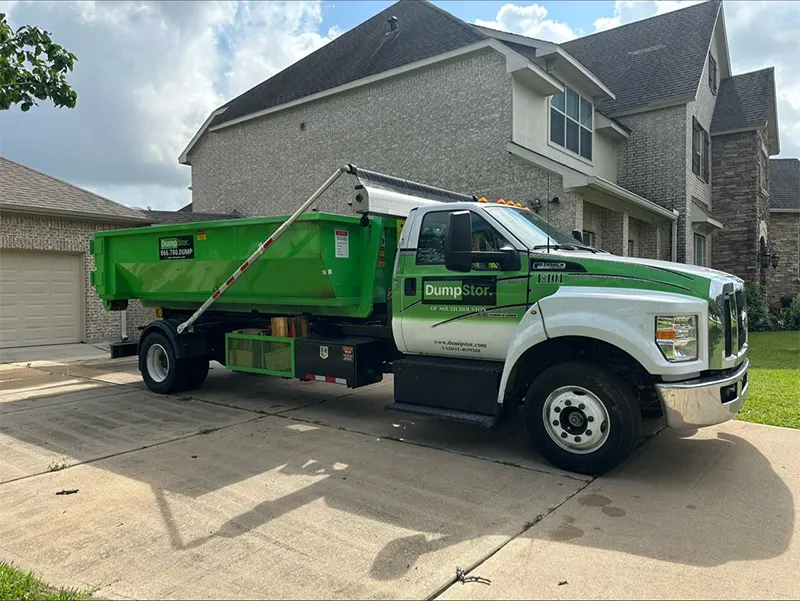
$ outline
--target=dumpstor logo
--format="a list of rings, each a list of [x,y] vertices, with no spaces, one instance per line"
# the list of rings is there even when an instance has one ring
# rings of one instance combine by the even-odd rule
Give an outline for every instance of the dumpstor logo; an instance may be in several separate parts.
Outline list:
[[[437,278],[423,278],[423,303],[430,304],[434,303],[492,305],[496,304],[496,279],[492,277],[476,277],[455,279]]]

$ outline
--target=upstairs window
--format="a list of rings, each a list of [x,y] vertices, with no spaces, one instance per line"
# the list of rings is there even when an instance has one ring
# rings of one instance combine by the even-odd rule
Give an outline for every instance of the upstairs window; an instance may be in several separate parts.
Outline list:
[[[717,65],[716,61],[713,56],[714,55],[709,54],[709,84],[712,94],[716,95],[717,91]]]
[[[593,126],[593,104],[574,90],[565,85],[565,92],[553,95],[550,100],[551,111],[550,116],[550,141],[588,160],[592,160]]]
[[[692,157],[692,171],[705,183],[709,183],[710,163],[710,140],[708,132],[700,125],[696,118],[693,117]]]

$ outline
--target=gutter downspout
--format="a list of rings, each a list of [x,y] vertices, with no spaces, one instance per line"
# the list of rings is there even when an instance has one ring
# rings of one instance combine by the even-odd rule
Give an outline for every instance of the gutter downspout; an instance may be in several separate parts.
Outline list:
[[[124,311],[120,311],[120,317],[121,337],[122,341],[128,341],[127,326],[127,310],[122,310]]]
[[[677,262],[677,248],[678,226],[678,220],[677,218],[679,214],[677,210],[673,209],[673,213],[676,215],[676,219],[672,220],[671,227],[672,225],[671,248],[671,262]]]

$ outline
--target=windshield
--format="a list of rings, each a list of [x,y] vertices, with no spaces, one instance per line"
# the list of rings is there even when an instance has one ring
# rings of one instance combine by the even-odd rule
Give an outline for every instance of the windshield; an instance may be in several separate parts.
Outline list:
[[[548,245],[548,232],[550,245],[577,245],[581,244],[574,238],[550,225],[548,230],[548,222],[531,211],[517,210],[500,205],[498,206],[485,206],[486,210],[529,248],[544,247]]]

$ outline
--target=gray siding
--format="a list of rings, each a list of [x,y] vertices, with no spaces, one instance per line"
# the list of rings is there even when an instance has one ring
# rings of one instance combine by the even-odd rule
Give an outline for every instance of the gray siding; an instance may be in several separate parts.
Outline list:
[[[550,206],[552,224],[568,232],[581,224],[580,199],[562,193],[561,177],[547,171],[509,154],[504,147],[512,135],[512,81],[506,72],[504,56],[489,50],[283,111],[208,134],[191,154],[194,209],[201,212],[227,212],[236,209],[247,215],[288,214],[307,198],[338,166],[347,163],[436,186],[495,199],[504,198],[520,202],[559,195],[563,202]],[[319,210],[345,212],[351,182],[340,180],[316,205]]]

